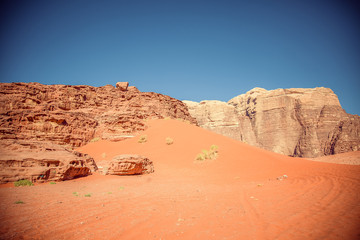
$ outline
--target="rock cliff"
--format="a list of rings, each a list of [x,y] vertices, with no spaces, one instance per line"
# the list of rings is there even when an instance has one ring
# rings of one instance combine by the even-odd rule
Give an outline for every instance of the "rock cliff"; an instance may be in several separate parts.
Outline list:
[[[0,139],[12,139],[45,141],[75,147],[81,146],[95,138],[99,139],[118,140],[134,132],[146,129],[144,120],[148,118],[162,118],[166,117],[186,119],[193,123],[197,123],[190,115],[185,104],[171,97],[151,92],[140,92],[134,87],[124,90],[109,85],[102,87],[57,85],[44,85],[37,83],[0,83]]]
[[[0,147],[2,172],[0,170],[0,182],[15,181],[19,179],[29,179],[33,181],[64,180],[87,175],[96,170],[96,164],[93,165],[91,158],[72,151],[72,148],[81,146],[92,140],[104,139],[116,141],[121,140],[138,131],[145,130],[146,126],[145,120],[151,118],[163,118],[167,117],[184,119],[196,125],[196,120],[191,117],[185,104],[180,101],[165,95],[149,92],[140,92],[136,87],[130,86],[126,83],[118,83],[116,88],[111,85],[101,87],[60,85],[44,85],[37,83],[0,83]]]
[[[227,102],[213,101],[203,101],[199,103],[188,101],[183,101],[188,105],[191,115],[197,119],[199,125],[205,128],[235,139],[240,140],[261,148],[290,156],[307,157],[315,157],[359,150],[360,146],[360,116],[348,114],[342,109],[337,97],[331,89],[325,88],[303,89],[280,89],[268,91],[261,88],[255,88],[244,94],[238,96]]]

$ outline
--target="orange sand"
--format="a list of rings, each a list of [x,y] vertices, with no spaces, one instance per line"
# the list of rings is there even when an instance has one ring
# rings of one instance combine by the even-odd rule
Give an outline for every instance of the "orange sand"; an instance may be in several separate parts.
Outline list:
[[[53,184],[43,184],[31,187],[7,188],[0,188],[0,239],[259,239],[360,239],[360,166],[325,163],[296,158],[292,158],[262,150],[228,138],[176,120],[153,120],[148,122],[150,128],[140,135],[147,135],[148,141],[142,144],[137,142],[139,137],[120,142],[101,141],[89,144],[77,150],[92,155],[97,162],[112,159],[115,155],[132,153],[148,156],[154,163],[155,173],[139,176],[104,176],[97,174],[84,178]],[[212,144],[219,146],[219,157],[215,160],[195,161],[195,157],[203,149],[209,149]],[[171,145],[166,145],[165,137],[171,137],[175,142]],[[289,177],[281,181],[276,178],[285,174]],[[25,204],[14,204],[20,199]]]

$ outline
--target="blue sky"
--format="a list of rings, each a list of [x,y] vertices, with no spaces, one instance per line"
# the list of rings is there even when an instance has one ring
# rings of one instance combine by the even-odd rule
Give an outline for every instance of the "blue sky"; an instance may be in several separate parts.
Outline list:
[[[29,1],[3,0],[0,4],[0,82],[39,82],[45,84],[61,84],[102,86],[108,84],[114,85],[118,81],[128,81],[143,91],[152,91],[162,93],[181,100],[192,100],[196,101],[214,99],[226,101],[255,87],[262,87],[268,89],[300,87],[309,88],[322,86],[331,88],[337,94],[344,109],[351,114],[360,114],[360,9],[355,1],[296,1],[290,0],[206,1],[168,0],[164,1],[150,0],[144,1],[128,0],[124,1],[60,0]]]

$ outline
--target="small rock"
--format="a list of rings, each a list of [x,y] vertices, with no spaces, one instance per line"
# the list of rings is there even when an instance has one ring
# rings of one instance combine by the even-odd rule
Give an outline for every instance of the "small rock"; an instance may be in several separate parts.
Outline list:
[[[127,91],[129,84],[129,82],[117,82],[116,84],[116,88],[122,91]]]

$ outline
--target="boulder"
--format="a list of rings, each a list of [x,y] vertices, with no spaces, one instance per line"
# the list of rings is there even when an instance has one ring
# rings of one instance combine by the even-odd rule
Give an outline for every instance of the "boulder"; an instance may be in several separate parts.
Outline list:
[[[224,135],[264,149],[291,156],[304,157],[314,157],[351,151],[360,150],[360,116],[348,114],[342,109],[337,97],[331,89],[325,88],[304,89],[300,88],[269,90],[261,88],[254,88],[245,94],[239,95],[226,103],[217,101],[203,101],[199,103],[183,101],[188,106],[190,114],[197,119],[200,126]]]
[[[137,155],[120,155],[115,157],[110,161],[105,161],[99,162],[99,172],[104,175],[133,175],[148,174],[154,172],[153,162],[147,158],[143,156]]]
[[[23,179],[27,179],[33,182],[62,181],[86,176],[97,170],[97,167],[95,162],[90,156],[74,151],[68,149],[62,146],[45,142],[31,141],[24,141],[0,140],[0,183],[12,182]]]
[[[128,82],[117,82],[116,84],[116,88],[122,91],[127,91],[129,84]]]

